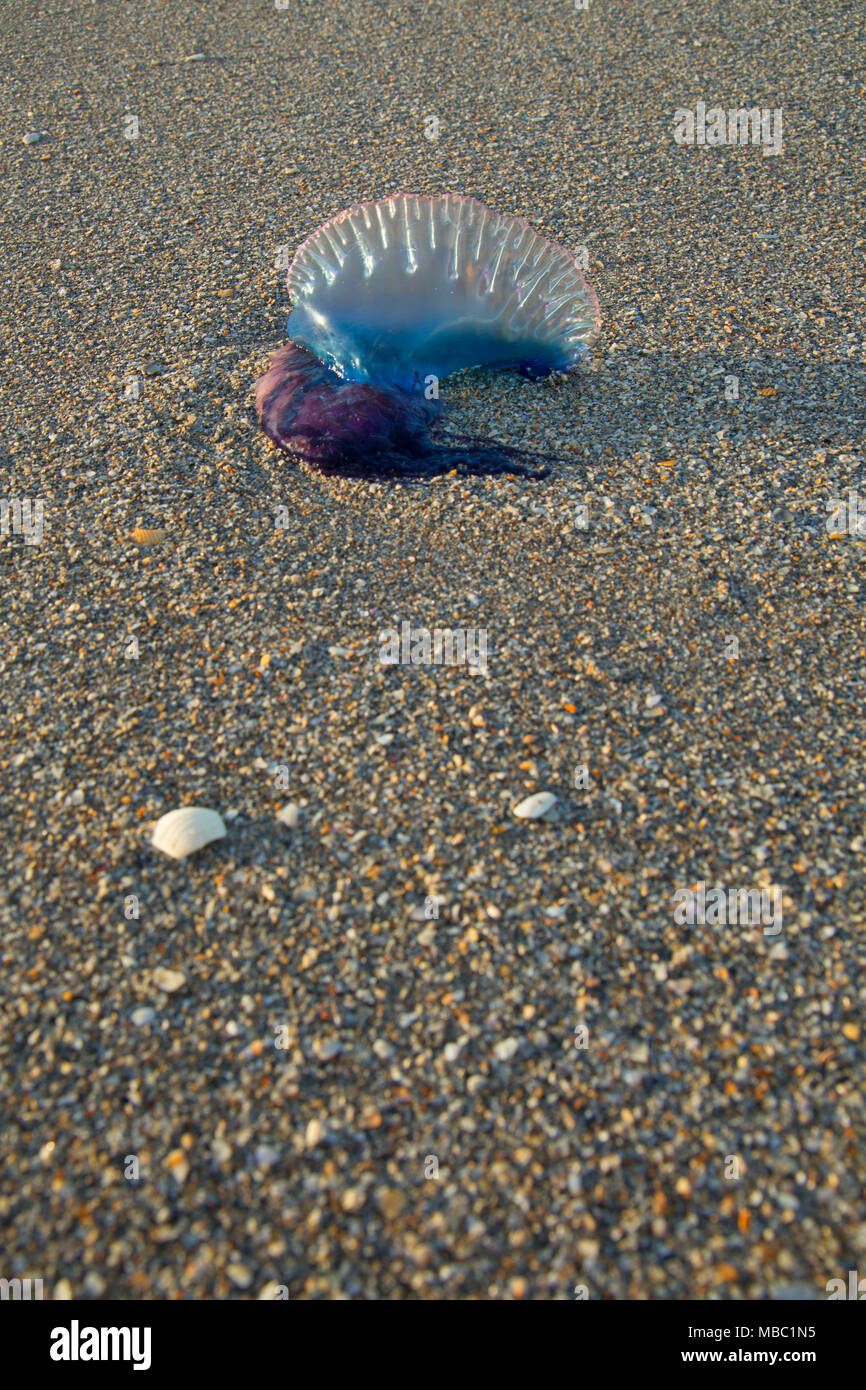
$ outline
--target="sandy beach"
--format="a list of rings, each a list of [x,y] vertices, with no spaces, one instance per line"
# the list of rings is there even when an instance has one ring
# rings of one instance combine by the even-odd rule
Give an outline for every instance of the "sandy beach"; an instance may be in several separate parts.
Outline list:
[[[856,6],[618,0],[392,4],[390,0],[221,0],[140,6],[27,2],[4,9],[0,74],[0,381],[0,828],[0,1029],[2,1278],[40,1278],[57,1299],[825,1299],[827,1283],[866,1261],[864,1062],[864,612],[866,551],[863,84]],[[277,451],[257,426],[252,389],[287,335],[286,257],[343,207],[397,193],[467,193],[581,254],[601,304],[602,337],[577,371],[539,381],[475,370],[442,382],[452,428],[556,457],[547,478],[448,474],[401,483],[325,476]],[[151,846],[153,824],[182,804],[219,811],[227,835],[179,862]],[[402,626],[484,636],[483,664],[403,661]],[[709,114],[755,108],[767,115],[756,144]],[[536,820],[513,810],[538,792],[556,798]]]

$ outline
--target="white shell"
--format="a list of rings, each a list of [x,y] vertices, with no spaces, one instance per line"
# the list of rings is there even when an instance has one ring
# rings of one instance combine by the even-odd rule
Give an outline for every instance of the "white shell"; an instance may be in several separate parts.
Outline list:
[[[288,325],[290,336],[348,381],[372,380],[408,389],[431,373],[439,378],[469,366],[501,367],[542,361],[548,369],[564,370],[575,364],[599,334],[599,302],[573,253],[539,235],[522,218],[496,213],[473,198],[452,194],[433,197],[402,194],[347,208],[314,232],[299,248],[288,271],[288,287],[294,306]]]
[[[226,827],[221,816],[213,810],[197,807],[181,807],[162,816],[156,824],[152,838],[153,846],[174,859],[181,860],[209,843],[226,835]]]
[[[517,817],[523,819],[536,819],[546,814],[557,801],[557,797],[549,792],[539,792],[532,795],[513,807],[513,814]]]

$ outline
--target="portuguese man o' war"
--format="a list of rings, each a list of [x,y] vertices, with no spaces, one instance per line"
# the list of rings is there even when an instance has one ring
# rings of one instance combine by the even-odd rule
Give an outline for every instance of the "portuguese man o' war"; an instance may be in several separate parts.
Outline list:
[[[256,384],[256,407],[263,429],[279,447],[327,471],[363,475],[461,471],[509,471],[537,477],[545,472],[546,457],[446,431],[441,424],[438,383],[453,372],[473,367],[516,370],[533,377],[573,368],[599,334],[599,303],[571,253],[541,237],[520,218],[499,216],[476,200],[458,195],[423,197],[401,195],[347,209],[311,235],[298,249],[287,274],[293,306],[288,322],[291,341],[273,355],[268,372]]]

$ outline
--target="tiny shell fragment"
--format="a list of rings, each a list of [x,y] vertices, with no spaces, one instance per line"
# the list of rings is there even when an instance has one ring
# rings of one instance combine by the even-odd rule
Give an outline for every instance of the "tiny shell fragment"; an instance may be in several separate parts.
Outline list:
[[[532,795],[513,807],[513,814],[520,819],[536,819],[546,814],[557,801],[556,796],[549,792],[539,792]]]
[[[130,538],[139,545],[144,546],[153,546],[161,544],[165,539],[168,533],[163,529],[149,529],[136,527],[130,534]]]

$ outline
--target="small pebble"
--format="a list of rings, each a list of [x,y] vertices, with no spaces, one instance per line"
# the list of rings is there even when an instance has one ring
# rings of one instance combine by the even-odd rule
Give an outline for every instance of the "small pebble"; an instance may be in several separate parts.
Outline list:
[[[271,1280],[264,1284],[258,1294],[258,1301],[272,1301],[276,1300],[280,1297],[283,1287],[276,1281]]]
[[[386,1220],[396,1220],[402,1213],[406,1204],[406,1198],[403,1192],[396,1188],[381,1188],[375,1196],[380,1209]]]
[[[322,1124],[317,1118],[313,1118],[308,1122],[305,1132],[304,1142],[307,1149],[311,1149],[317,1146],[321,1141],[324,1135],[324,1129]]]
[[[176,992],[186,984],[186,977],[183,972],[160,967],[153,970],[151,977],[154,985],[160,990],[166,993]]]
[[[183,1149],[174,1149],[166,1158],[163,1165],[168,1171],[178,1186],[183,1186],[189,1174],[189,1165]]]

